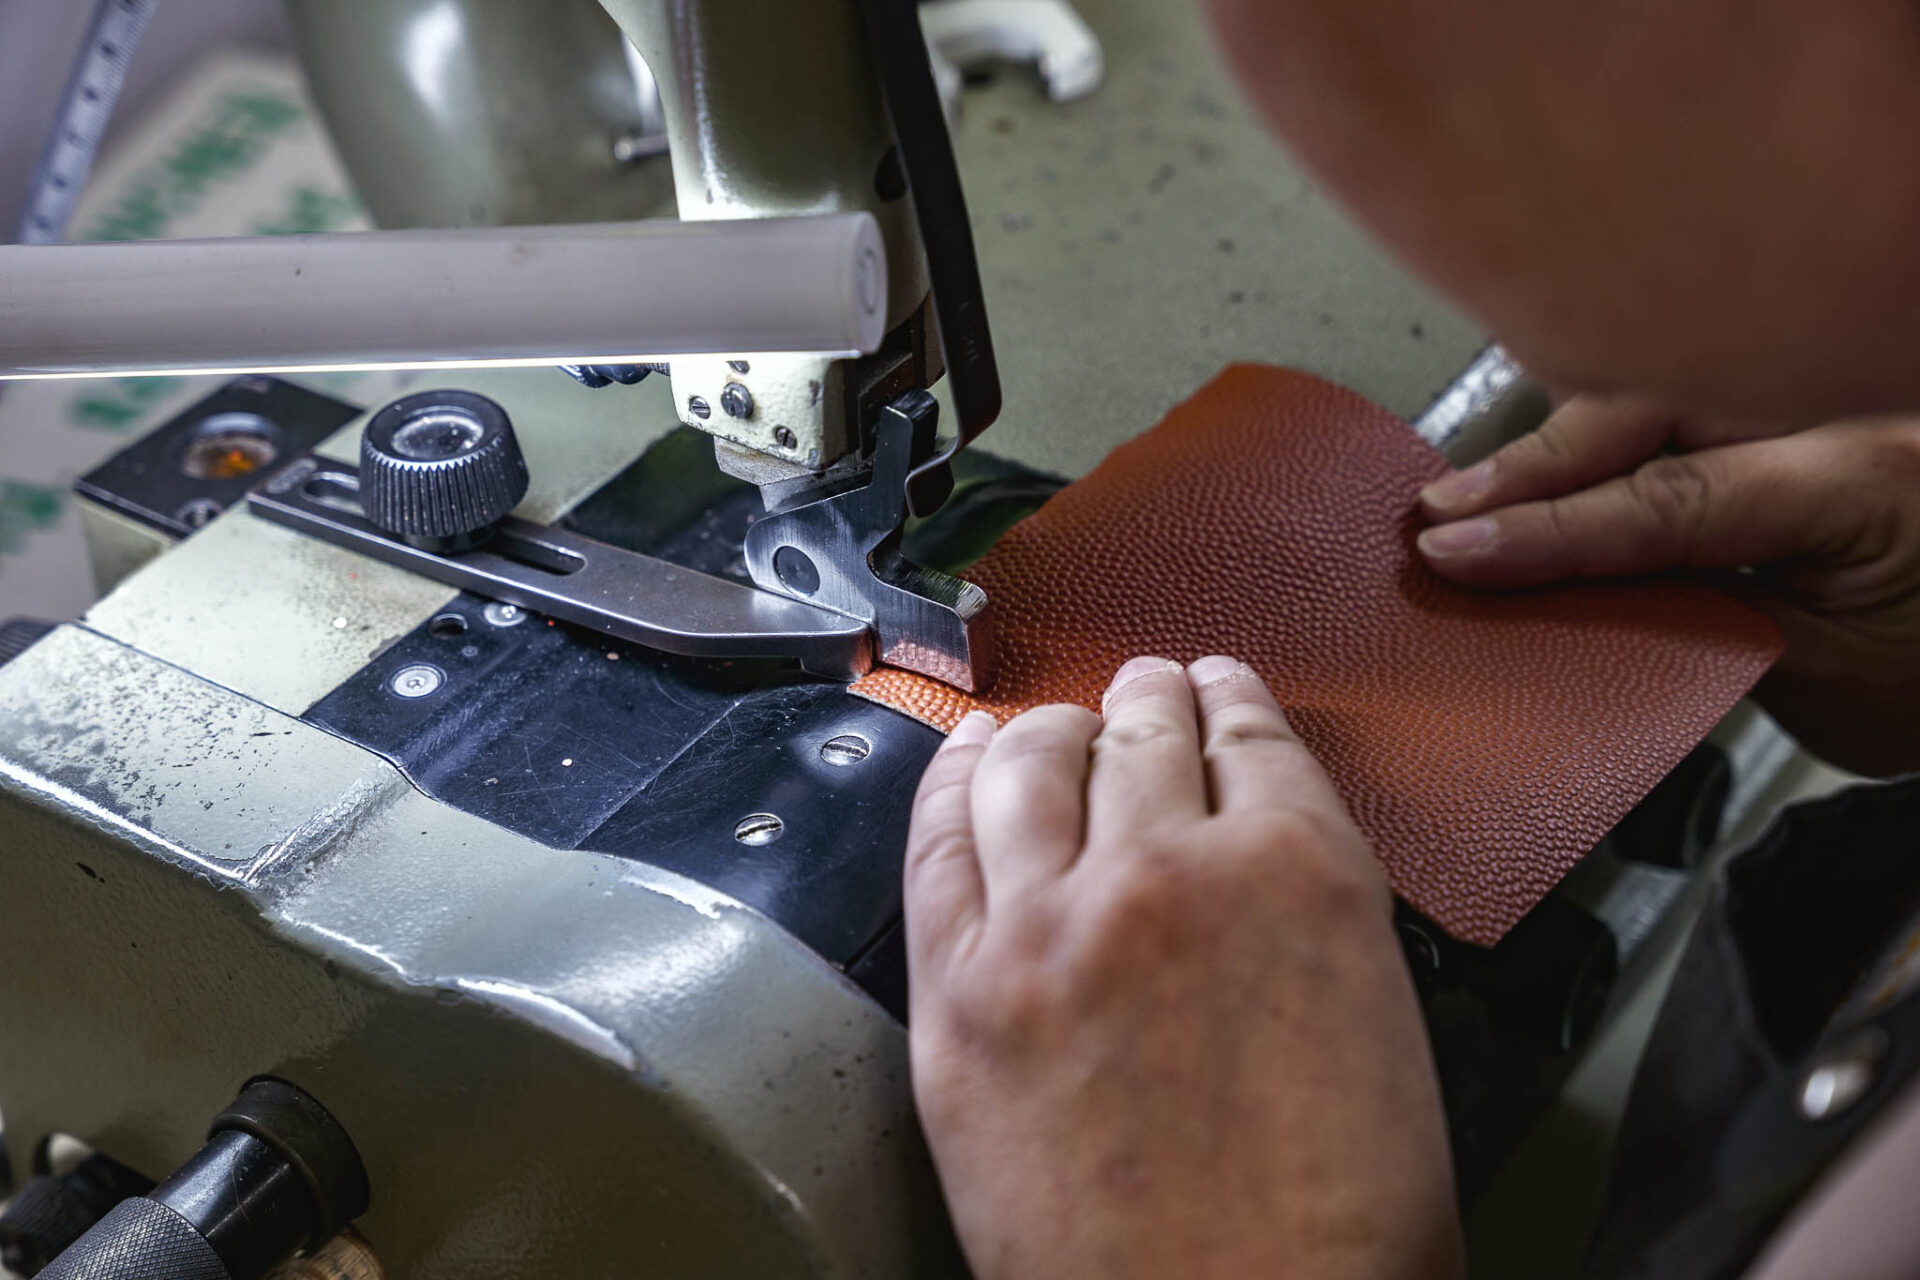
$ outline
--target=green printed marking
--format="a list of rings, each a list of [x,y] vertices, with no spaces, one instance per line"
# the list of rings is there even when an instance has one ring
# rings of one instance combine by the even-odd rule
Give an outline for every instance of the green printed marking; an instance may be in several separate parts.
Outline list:
[[[122,241],[158,238],[166,226],[170,217],[162,203],[162,190],[154,182],[143,180],[136,183],[94,227],[86,238],[101,241]]]
[[[249,170],[274,140],[303,119],[303,110],[293,99],[266,90],[230,92],[219,99],[212,113],[156,165],[142,172],[127,190],[81,238],[93,241],[118,241],[159,238],[173,221],[203,204],[212,188]]]
[[[20,550],[29,534],[49,528],[58,520],[65,501],[65,494],[60,489],[6,480],[0,482],[0,554],[11,554]]]
[[[249,91],[229,94],[223,101],[224,108],[235,115],[244,119],[256,129],[264,133],[276,133],[282,131],[301,119],[303,115],[302,107],[288,97],[270,90]]]
[[[178,196],[197,196],[203,194],[208,186],[247,166],[255,154],[254,139],[242,135],[209,131],[190,137],[164,161],[164,167]]]
[[[256,88],[228,92],[219,98],[207,115],[155,164],[144,169],[80,239],[95,241],[125,241],[162,238],[176,219],[202,206],[217,187],[249,172],[275,140],[303,120],[304,111],[297,101],[277,91]],[[122,433],[141,424],[176,385],[174,378],[120,380],[85,389],[68,406],[68,417],[76,426]],[[290,230],[305,229],[304,222],[340,216],[317,189],[309,197],[297,193],[292,209],[283,220]]]
[[[279,215],[255,220],[250,229],[254,235],[318,234],[335,230],[348,224],[360,215],[362,206],[352,197],[323,190],[311,185],[302,185],[292,191],[287,209]]]
[[[149,413],[155,402],[165,398],[176,382],[173,378],[153,377],[124,379],[108,382],[74,399],[69,406],[69,417],[74,425],[86,428],[115,431],[125,431],[138,423]]]

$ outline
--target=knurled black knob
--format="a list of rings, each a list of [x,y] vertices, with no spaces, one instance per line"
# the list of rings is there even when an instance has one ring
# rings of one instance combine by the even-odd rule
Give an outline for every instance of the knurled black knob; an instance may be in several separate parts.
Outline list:
[[[370,521],[413,545],[439,552],[460,551],[481,542],[524,496],[530,483],[527,467],[507,413],[495,401],[471,392],[446,390],[417,393],[392,402],[373,416],[362,437],[360,466],[361,506]]]
[[[23,1276],[36,1276],[122,1200],[151,1191],[152,1181],[96,1152],[64,1175],[36,1177],[27,1183],[0,1214],[0,1265]]]

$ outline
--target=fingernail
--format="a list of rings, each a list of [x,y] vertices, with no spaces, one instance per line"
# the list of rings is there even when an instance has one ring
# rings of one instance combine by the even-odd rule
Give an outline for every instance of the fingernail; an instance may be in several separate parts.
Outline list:
[[[1255,675],[1248,666],[1236,658],[1223,655],[1213,655],[1197,660],[1188,669],[1189,677],[1198,688],[1234,679]]]
[[[944,748],[949,748],[982,745],[990,741],[998,727],[996,719],[989,713],[982,711],[973,711],[963,718],[947,738]]]
[[[1425,505],[1438,510],[1451,510],[1463,507],[1491,491],[1495,480],[1496,459],[1490,458],[1468,469],[1450,473],[1424,488],[1421,495]]]
[[[1436,526],[1421,533],[1417,539],[1420,550],[1427,556],[1434,559],[1448,559],[1483,551],[1492,545],[1498,532],[1497,523],[1490,517]]]
[[[1139,679],[1152,674],[1167,672],[1179,673],[1183,670],[1180,664],[1160,657],[1137,657],[1124,664],[1115,675],[1104,697],[1109,700],[1126,686]]]

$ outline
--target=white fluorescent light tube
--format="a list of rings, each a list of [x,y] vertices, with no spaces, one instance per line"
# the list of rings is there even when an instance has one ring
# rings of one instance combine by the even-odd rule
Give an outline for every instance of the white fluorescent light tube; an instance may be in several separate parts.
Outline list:
[[[690,222],[668,220],[568,226],[40,246],[0,246],[0,380],[202,373],[311,372],[381,368],[515,367],[563,363],[647,363],[691,355],[748,356],[787,352],[845,358],[877,350],[885,330],[888,288],[884,247],[874,218],[865,212],[792,218]]]

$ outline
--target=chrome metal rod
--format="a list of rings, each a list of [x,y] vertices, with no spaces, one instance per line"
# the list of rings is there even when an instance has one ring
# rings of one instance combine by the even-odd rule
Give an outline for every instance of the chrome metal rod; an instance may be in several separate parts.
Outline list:
[[[662,221],[553,227],[381,232],[321,236],[40,246],[0,246],[0,378],[177,372],[261,372],[345,368],[649,362],[687,355],[745,355],[794,352],[836,357],[872,353],[884,335],[887,289],[886,255],[874,217],[863,212],[789,218],[694,222]]]

